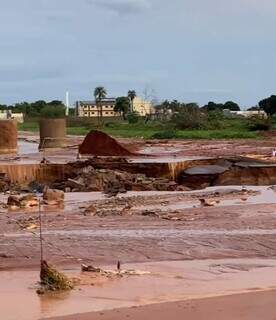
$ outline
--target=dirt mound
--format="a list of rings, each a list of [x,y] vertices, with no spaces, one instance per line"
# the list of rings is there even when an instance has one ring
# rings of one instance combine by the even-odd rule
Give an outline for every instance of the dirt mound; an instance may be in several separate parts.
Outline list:
[[[84,155],[105,156],[132,156],[136,154],[131,152],[122,146],[114,139],[108,135],[100,131],[93,130],[88,133],[83,142],[79,147],[79,153]]]

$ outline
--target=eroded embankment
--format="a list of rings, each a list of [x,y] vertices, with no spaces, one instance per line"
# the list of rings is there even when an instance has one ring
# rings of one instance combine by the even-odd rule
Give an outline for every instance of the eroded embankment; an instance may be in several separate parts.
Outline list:
[[[276,184],[276,164],[271,164],[266,162],[256,161],[246,158],[201,158],[179,159],[160,159],[156,160],[144,159],[127,160],[123,158],[105,157],[96,157],[91,159],[68,163],[59,164],[53,163],[34,164],[30,163],[24,164],[0,164],[0,173],[13,184],[28,184],[34,181],[47,184],[54,184],[54,188],[63,189],[70,188],[70,191],[103,191],[106,185],[111,182],[120,185],[123,189],[136,191],[143,190],[183,190],[176,187],[179,186],[184,186],[191,189],[198,189],[210,186],[243,185],[271,185]]]

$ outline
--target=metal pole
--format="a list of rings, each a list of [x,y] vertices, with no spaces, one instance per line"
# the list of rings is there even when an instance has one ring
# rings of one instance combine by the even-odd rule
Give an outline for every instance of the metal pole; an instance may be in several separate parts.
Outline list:
[[[41,205],[41,201],[39,196],[38,196],[39,212],[39,220],[40,230],[39,234],[40,240],[40,261],[42,265],[43,259],[44,261],[43,256],[43,245],[42,228],[42,222]]]

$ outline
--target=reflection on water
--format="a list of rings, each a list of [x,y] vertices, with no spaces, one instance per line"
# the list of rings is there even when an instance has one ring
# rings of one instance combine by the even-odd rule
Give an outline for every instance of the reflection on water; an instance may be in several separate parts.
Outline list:
[[[37,153],[38,151],[38,144],[33,142],[23,141],[25,140],[19,140],[18,143],[18,153],[19,155],[28,154]]]

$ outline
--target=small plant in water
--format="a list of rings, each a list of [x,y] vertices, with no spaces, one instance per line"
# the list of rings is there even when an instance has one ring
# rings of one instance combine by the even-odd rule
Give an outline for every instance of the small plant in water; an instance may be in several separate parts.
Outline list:
[[[56,270],[55,268],[51,266],[44,260],[41,262],[40,279],[40,283],[41,287],[37,291],[38,294],[42,294],[46,292],[53,291],[63,291],[72,290],[74,286],[72,281],[65,275]]]

